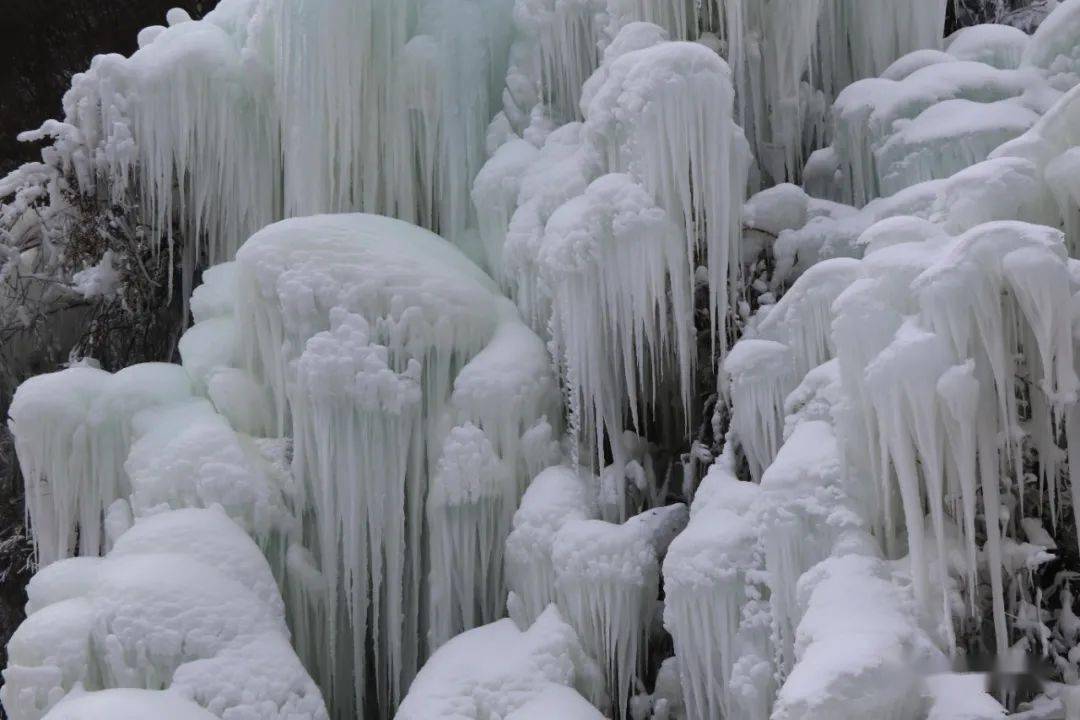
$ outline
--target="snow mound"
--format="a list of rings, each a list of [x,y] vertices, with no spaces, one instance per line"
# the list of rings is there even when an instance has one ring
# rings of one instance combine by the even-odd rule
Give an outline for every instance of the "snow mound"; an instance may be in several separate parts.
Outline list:
[[[948,54],[959,60],[967,60],[984,63],[1002,69],[1013,69],[1020,66],[1024,58],[1024,54],[1032,40],[1028,34],[1012,26],[996,24],[986,24],[962,28],[947,39],[946,50]]]
[[[252,438],[236,433],[205,399],[198,399],[144,411],[135,417],[136,437],[124,466],[131,482],[130,504],[135,516],[150,515],[163,509],[220,505],[264,546],[268,547],[273,536],[286,536],[292,532],[293,519],[286,500],[284,480],[262,455]]]
[[[189,712],[201,705],[217,717],[304,718],[327,718],[321,695],[289,645],[284,608],[268,564],[253,541],[217,507],[209,509],[168,512],[138,522],[118,540],[116,548],[103,559],[75,558],[54,563],[30,583],[31,613],[13,637],[1,700],[14,719],[36,720],[57,706],[48,717],[91,717],[115,705],[117,713],[127,709],[112,692],[98,693],[56,706],[68,693],[122,687],[172,691],[197,703]],[[169,695],[144,695],[146,713],[162,702],[162,713],[170,711]]]
[[[126,689],[114,689],[80,694],[62,702],[46,715],[47,720],[144,720],[151,718],[162,720],[210,720],[216,717],[176,692]]]
[[[919,628],[915,616],[889,575],[886,564],[875,558],[858,555],[847,555],[828,559],[812,569],[798,583],[803,610],[796,641],[796,666],[780,690],[772,717],[777,720],[824,718],[843,720],[870,717],[915,717],[922,711],[921,672],[945,671],[949,661]]]
[[[400,720],[434,720],[445,718],[476,720],[491,717],[518,718],[547,717],[592,720],[604,717],[583,699],[595,692],[596,670],[585,655],[573,630],[561,618],[554,607],[547,609],[526,631],[519,630],[513,621],[507,619],[465,632],[442,646],[417,675],[396,716]]]

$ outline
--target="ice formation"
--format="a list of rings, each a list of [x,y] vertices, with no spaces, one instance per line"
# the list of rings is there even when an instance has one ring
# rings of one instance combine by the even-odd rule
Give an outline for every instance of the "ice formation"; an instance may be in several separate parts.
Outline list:
[[[641,677],[646,648],[644,632],[650,619],[658,589],[659,572],[656,551],[651,545],[648,525],[636,517],[621,526],[598,520],[583,520],[570,522],[563,526],[553,540],[551,554],[554,567],[557,603],[577,630],[585,650],[602,664],[607,692],[612,699],[612,713],[625,717],[633,679]]]
[[[247,237],[264,225],[285,215],[362,210],[392,214],[462,239],[473,218],[468,187],[484,159],[484,129],[498,101],[510,37],[512,1],[506,0],[464,0],[449,7],[423,2],[347,2],[291,4],[270,0],[228,0],[197,23],[176,15],[168,28],[149,28],[140,35],[140,49],[128,59],[114,54],[97,57],[88,72],[77,75],[65,100],[65,122],[52,122],[26,137],[50,137],[85,193],[103,181],[114,197],[136,193],[157,239],[168,239],[171,253],[174,215],[185,238],[185,279],[189,284],[196,263],[228,261]],[[311,32],[330,33],[319,44],[306,41]],[[380,108],[368,119],[353,109]]]
[[[692,264],[682,234],[643,188],[626,175],[609,174],[593,182],[582,195],[565,203],[549,218],[539,256],[540,270],[552,292],[552,335],[560,364],[565,367],[571,412],[579,427],[594,431],[585,439],[591,448],[602,449],[607,439],[617,466],[627,463],[627,451],[621,444],[624,418],[631,416],[635,431],[642,431],[649,415],[670,414],[669,396],[679,396],[683,417],[657,418],[669,426],[685,424],[689,418],[695,361]]]
[[[538,423],[559,420],[558,396],[543,345],[520,321],[511,303],[498,295],[494,283],[456,249],[433,234],[403,222],[375,216],[347,215],[285,221],[258,232],[238,253],[236,321],[241,364],[268,388],[281,430],[292,429],[294,478],[314,519],[305,529],[305,541],[314,549],[327,588],[324,643],[340,643],[331,653],[331,664],[352,668],[351,692],[364,707],[367,643],[373,643],[379,706],[388,710],[402,693],[426,653],[460,631],[498,619],[506,595],[501,575],[502,545],[527,478],[529,460],[524,435]],[[341,707],[350,694],[348,687],[335,693]]]
[[[740,482],[721,458],[710,470],[695,499],[689,526],[672,543],[663,566],[665,598],[664,622],[674,640],[688,717],[697,718],[736,716],[738,707],[731,682],[733,667],[740,654],[740,643],[749,641],[748,633],[739,636],[743,614],[753,600],[760,599],[761,559],[752,512],[760,488],[757,484]],[[747,717],[753,717],[747,707]]]
[[[546,469],[532,480],[513,519],[513,528],[506,540],[506,566],[507,582],[514,599],[510,607],[519,625],[526,627],[536,620],[548,605],[555,602],[556,579],[552,548],[556,535],[565,524],[578,520],[597,519],[599,512],[591,489],[595,480],[583,476],[579,471],[569,467],[554,466]]]
[[[120,717],[133,708],[162,717],[202,717],[327,718],[321,695],[290,646],[282,600],[269,566],[254,542],[218,507],[203,510],[174,510],[143,519],[120,537],[114,549],[103,558],[76,558],[56,562],[40,572],[28,590],[31,599],[30,615],[12,639],[1,697],[13,719]],[[141,688],[146,694],[116,692],[108,688]]]
[[[525,720],[553,715],[570,720],[598,720],[604,716],[585,698],[592,700],[597,692],[597,669],[583,650],[574,632],[553,607],[548,609],[526,630],[519,630],[512,620],[506,619],[463,633],[439,649],[416,677],[396,716],[402,720],[427,720],[431,718],[454,717],[474,719],[497,717]]]
[[[34,527],[39,559],[44,564],[70,556],[76,549],[82,554],[97,555],[108,547],[101,530],[105,511],[114,501],[131,493],[131,483],[123,466],[133,440],[135,415],[141,411],[191,397],[191,380],[181,367],[163,364],[133,366],[113,375],[92,367],[75,367],[52,374],[38,376],[20,386],[8,414],[27,488],[27,512]]]
[[[675,391],[682,399],[681,417],[660,418],[662,424],[679,426],[689,420],[695,362],[692,307],[699,262],[707,267],[713,330],[723,343],[731,289],[738,270],[738,219],[748,160],[741,132],[733,125],[734,91],[728,67],[715,53],[697,43],[665,42],[665,29],[641,22],[623,24],[580,94],[582,119],[545,132],[535,121],[505,136],[477,178],[474,193],[488,266],[496,269],[534,329],[551,327],[558,361],[568,388],[571,422],[591,455],[600,456],[609,442],[617,468],[628,462],[628,452],[620,445],[626,416],[638,431],[658,406],[654,399]],[[706,171],[715,166],[724,169],[719,177]],[[551,71],[543,71],[535,80],[542,84]]]
[[[648,510],[619,525],[598,519],[597,479],[565,465],[546,468],[533,480],[514,518],[514,528],[506,542],[507,573],[511,591],[510,612],[518,626],[527,627],[552,604],[575,630],[586,653],[600,665],[603,691],[612,704],[604,710],[625,717],[633,683],[640,682],[647,649],[647,635],[658,593],[659,565],[674,537],[687,525],[686,506],[676,505]]]
[[[978,678],[949,673],[950,659],[976,649],[1016,655],[1037,644],[1069,681],[1080,677],[1079,629],[1068,576],[1046,578],[1080,521],[1077,326],[1080,232],[1080,0],[1060,2],[1033,35],[1002,25],[973,26],[943,38],[945,0],[455,0],[451,2],[225,0],[201,22],[171,11],[168,26],[145,29],[133,57],[102,56],[72,82],[64,117],[25,137],[52,140],[43,160],[0,182],[0,237],[22,238],[63,212],[65,191],[138,204],[154,248],[181,253],[180,291],[194,321],[178,344],[182,365],[144,364],[108,374],[89,361],[23,383],[9,411],[41,567],[29,589],[28,618],[12,641],[1,699],[13,718],[349,718],[654,718],[658,720],[1000,717],[1004,711]],[[124,282],[113,250],[68,280],[81,299],[115,297]],[[717,374],[712,423],[699,410]]]

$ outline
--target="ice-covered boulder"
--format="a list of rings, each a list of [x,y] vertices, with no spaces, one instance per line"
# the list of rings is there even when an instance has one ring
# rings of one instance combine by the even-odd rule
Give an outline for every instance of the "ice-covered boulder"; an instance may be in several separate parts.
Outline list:
[[[603,715],[585,700],[602,698],[602,687],[598,683],[597,668],[585,654],[572,628],[564,622],[556,608],[552,607],[544,611],[528,629],[521,630],[509,618],[468,631],[448,642],[437,651],[418,674],[396,715],[397,720],[481,720],[491,717],[528,719],[557,717],[569,720],[599,720]]]
[[[172,689],[165,695],[137,695],[129,705],[149,714],[160,703],[159,713],[186,710],[194,719],[200,706],[216,717],[326,719],[326,712],[320,692],[290,647],[283,604],[271,570],[256,544],[218,507],[167,512],[139,521],[118,539],[116,547],[104,558],[74,558],[53,563],[31,581],[29,615],[12,640],[0,698],[11,716],[18,719],[102,717],[113,706],[118,718],[129,709],[115,691],[78,696],[82,691],[106,691],[110,688]],[[61,700],[74,692],[70,704]]]
[[[391,708],[428,651],[458,632],[499,618],[505,597],[500,550],[534,461],[525,438],[531,430],[561,418],[559,399],[543,342],[522,323],[512,303],[501,295],[495,283],[457,249],[434,234],[398,220],[373,215],[340,215],[288,220],[254,234],[237,255],[235,309],[241,367],[269,389],[279,428],[294,438],[293,473],[298,492],[314,521],[306,526],[305,544],[313,549],[329,590],[322,631],[338,662],[352,662],[352,694],[362,707],[367,683],[365,643],[374,643],[379,707]],[[426,557],[435,564],[428,575]]]
[[[831,558],[817,565],[798,582],[802,615],[796,639],[796,664],[780,690],[772,716],[774,720],[826,718],[840,720],[872,717],[909,718],[919,717],[923,707],[922,675],[946,671],[949,660],[919,627],[918,616],[890,576],[887,564],[876,558],[855,554]]]

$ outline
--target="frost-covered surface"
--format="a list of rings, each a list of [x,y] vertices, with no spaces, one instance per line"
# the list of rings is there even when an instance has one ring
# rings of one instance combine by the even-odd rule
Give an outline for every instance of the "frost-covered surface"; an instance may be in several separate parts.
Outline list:
[[[546,460],[526,439],[530,429],[559,420],[558,396],[542,342],[522,324],[513,305],[497,293],[496,285],[451,244],[413,225],[379,216],[345,215],[286,221],[258,232],[237,255],[235,320],[240,363],[268,391],[280,430],[290,430],[294,440],[293,477],[303,506],[315,519],[305,527],[304,540],[313,549],[328,592],[315,606],[298,610],[315,614],[317,635],[297,639],[309,652],[330,653],[324,682],[335,688],[329,667],[350,667],[351,680],[335,694],[341,705],[352,694],[362,708],[367,681],[365,644],[373,643],[379,707],[388,708],[400,697],[423,657],[457,632],[498,619],[503,607],[502,546],[530,470]]]
[[[197,291],[179,283],[194,323],[179,342],[181,366],[145,365],[107,374],[87,362],[24,383],[10,412],[43,567],[29,590],[29,618],[13,641],[2,700],[16,718],[210,714],[228,720],[325,716],[316,676],[336,717],[685,719],[997,718],[1005,711],[978,676],[950,672],[950,660],[971,653],[1042,654],[1065,684],[1080,678],[1073,576],[1056,569],[1075,557],[1080,449],[1076,340],[1080,234],[1080,0],[1059,3],[1030,36],[1040,5],[1013,25],[975,25],[943,38],[943,0],[653,0],[459,0],[443,2],[227,0],[201,23],[171,12],[168,27],[144,30],[135,57],[104,56],[73,82],[65,118],[28,137],[53,137],[44,160],[0,182],[2,236],[60,257],[70,191],[139,207],[149,246],[181,254],[182,280],[211,262]],[[63,285],[89,303],[125,297],[124,254],[83,257]],[[1032,708],[1069,708],[1070,693],[1051,689]],[[1005,19],[1016,3],[996,3],[985,19]],[[18,250],[18,269],[32,268],[37,251]]]
[[[112,502],[129,494],[132,486],[123,467],[135,435],[134,421],[138,412],[191,397],[191,380],[181,367],[163,364],[147,364],[126,369],[113,375],[91,367],[77,367],[33,378],[20,386],[10,409],[10,423],[27,485],[27,510],[35,529],[40,561],[44,564],[70,556],[77,548],[83,554],[96,555],[107,546],[101,531],[103,514]]]
[[[510,106],[492,123],[492,136],[502,127],[499,145],[477,179],[473,190],[489,267],[501,269],[501,280],[535,328],[551,327],[557,361],[568,385],[571,424],[591,454],[600,456],[609,442],[617,468],[630,461],[630,450],[622,445],[625,416],[637,431],[655,414],[671,415],[668,425],[689,421],[695,361],[693,305],[700,261],[709,284],[712,329],[723,343],[730,295],[737,270],[738,216],[749,160],[741,130],[733,125],[734,91],[729,67],[716,54],[700,43],[665,42],[665,29],[639,21],[622,25],[582,90],[580,104],[583,120],[549,130],[552,115],[542,107],[515,126]],[[671,403],[654,401],[672,392],[682,399],[681,413],[670,413]],[[716,177],[707,169],[722,168]]]
[[[597,691],[597,670],[582,648],[574,632],[552,606],[541,614],[529,628],[523,631],[508,619],[468,631],[453,639],[437,651],[416,678],[396,717],[402,720],[425,720],[442,717],[475,720],[491,717],[517,718],[521,720],[554,716],[571,720],[598,720],[604,716],[584,698],[593,698]]]
[[[55,562],[37,575],[30,585],[30,614],[9,644],[10,657],[0,695],[11,717],[33,720],[44,716],[66,718],[130,717],[326,718],[322,696],[290,646],[283,603],[269,566],[256,544],[217,506],[211,508],[168,511],[139,521],[119,538],[113,550],[103,558],[77,558]],[[148,692],[116,691],[108,688],[139,688]]]
[[[215,716],[175,692],[127,689],[115,689],[73,695],[57,705],[46,717],[50,720],[145,720],[148,716],[164,720],[209,720]]]

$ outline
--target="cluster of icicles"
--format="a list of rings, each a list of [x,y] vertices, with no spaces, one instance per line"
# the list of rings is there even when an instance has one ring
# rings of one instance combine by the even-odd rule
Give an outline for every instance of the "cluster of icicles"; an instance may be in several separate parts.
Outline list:
[[[35,610],[12,644],[2,701],[14,718],[88,718],[109,687],[138,687],[159,695],[109,698],[228,718],[325,718],[316,679],[335,717],[599,718],[888,718],[1000,716],[1001,708],[983,689],[947,673],[959,632],[977,625],[982,587],[989,586],[996,651],[1008,649],[1014,618],[1028,612],[1023,577],[1051,556],[1041,516],[1055,529],[1080,500],[1066,473],[1080,449],[1074,328],[1080,274],[1065,249],[1080,243],[1074,145],[1080,101],[1068,81],[1080,64],[1080,0],[1063,3],[1025,51],[1001,52],[1014,38],[969,39],[966,51],[1011,68],[960,58],[930,90],[911,80],[940,44],[944,1],[645,2],[631,0],[403,2],[225,1],[203,22],[170,12],[171,28],[147,28],[133,57],[100,56],[65,97],[66,122],[46,125],[53,155],[87,192],[135,193],[154,227],[183,229],[186,272],[213,263],[189,301],[195,323],[179,343],[183,366],[141,365],[111,375],[86,364],[25,382],[10,412],[42,569],[30,588]],[[962,156],[929,169],[906,160],[893,126],[940,101],[1015,102],[1028,112],[990,158],[989,130]],[[731,419],[723,450],[686,507],[657,476],[653,451],[689,437],[703,346],[714,350]],[[180,544],[228,516],[252,537],[267,562],[232,578],[220,557],[251,557],[237,536],[192,551],[181,577],[216,588],[190,612],[137,577]],[[743,204],[745,188],[803,176],[856,209],[781,184]],[[751,315],[741,290],[762,252],[776,260],[775,276],[752,283],[762,308]],[[1046,507],[1025,508],[1028,482],[1041,486]],[[880,83],[904,84],[906,102],[891,102]],[[746,327],[743,341],[725,347],[734,316]],[[250,619],[237,610],[252,596],[260,606]],[[1043,91],[1020,101],[1021,78]],[[675,656],[654,663],[669,634]],[[50,625],[78,630],[60,643]]]

